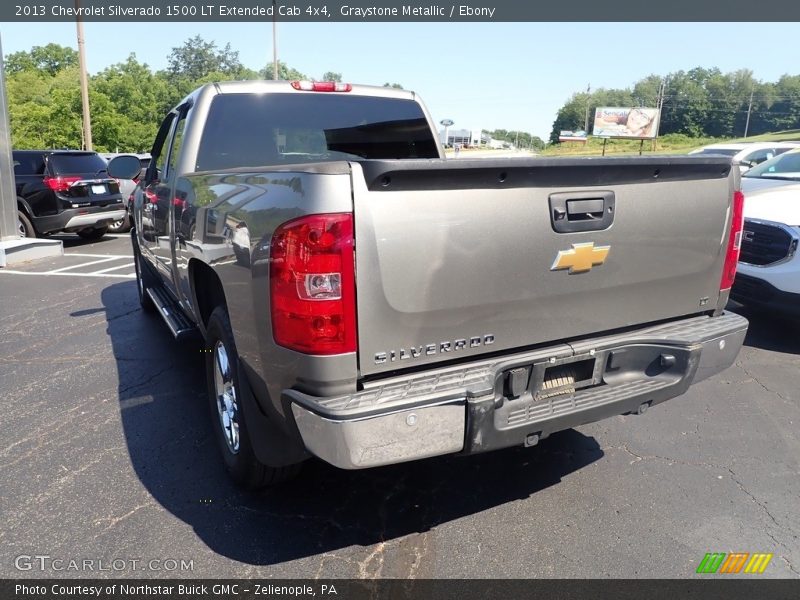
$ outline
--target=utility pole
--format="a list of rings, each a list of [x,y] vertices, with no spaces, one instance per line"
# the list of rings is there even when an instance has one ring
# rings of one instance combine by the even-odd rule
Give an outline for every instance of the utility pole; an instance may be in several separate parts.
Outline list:
[[[0,240],[12,240],[19,237],[16,194],[14,184],[12,152],[7,99],[5,82],[4,63],[2,51],[0,47]]]
[[[79,9],[79,0],[75,0],[76,16],[77,39],[79,56],[80,82],[81,89],[82,109],[83,135],[84,138],[83,149],[88,150],[93,150],[91,127],[91,122],[88,89],[88,80],[86,66],[85,50],[83,25]]]
[[[278,69],[277,46],[277,36],[276,13],[276,5],[275,0],[272,1],[273,13],[273,20],[272,24],[273,32],[273,80],[278,80]]]
[[[657,144],[661,121],[661,114],[663,107],[666,91],[667,79],[666,77],[660,82],[657,100],[658,113],[655,134],[652,147],[654,152],[657,150]]]
[[[591,90],[590,83],[587,87],[587,96],[585,112],[585,118],[584,131],[588,134],[589,117],[590,101],[591,95],[590,97]]]
[[[754,88],[751,88],[751,92],[749,100],[747,115],[745,127],[744,132],[744,138],[746,138],[748,134],[749,124],[750,120],[753,101],[754,93]]]

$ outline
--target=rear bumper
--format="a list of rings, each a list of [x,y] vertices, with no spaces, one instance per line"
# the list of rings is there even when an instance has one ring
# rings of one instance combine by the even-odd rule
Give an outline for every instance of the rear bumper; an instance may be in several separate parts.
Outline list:
[[[362,392],[334,398],[317,398],[292,390],[284,390],[305,447],[318,457],[340,468],[357,469],[407,461],[451,453],[474,453],[518,445],[532,445],[552,433],[619,414],[639,411],[684,393],[690,385],[725,369],[733,363],[743,342],[748,320],[731,312],[716,317],[696,317],[618,334],[452,367],[438,369],[369,384]],[[586,375],[576,384],[545,391],[543,381],[553,376],[551,369],[570,368],[579,364]],[[513,371],[515,384],[508,379]]]
[[[110,224],[114,221],[124,218],[126,212],[121,201],[113,204],[101,207],[93,207],[66,209],[55,215],[34,218],[34,226],[39,233],[50,233],[71,230],[76,230]]]

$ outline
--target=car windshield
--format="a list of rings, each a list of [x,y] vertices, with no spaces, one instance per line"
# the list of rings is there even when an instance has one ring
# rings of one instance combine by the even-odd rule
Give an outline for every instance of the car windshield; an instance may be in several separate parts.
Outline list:
[[[739,149],[719,148],[705,148],[695,154],[710,155],[716,155],[733,156],[741,151]]]
[[[748,170],[743,176],[750,178],[760,178],[781,179],[800,180],[800,152],[793,151],[782,154],[764,162]]]

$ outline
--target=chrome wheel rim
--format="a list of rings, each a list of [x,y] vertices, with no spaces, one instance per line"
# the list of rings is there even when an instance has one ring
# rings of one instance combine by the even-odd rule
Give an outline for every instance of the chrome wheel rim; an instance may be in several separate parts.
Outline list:
[[[116,230],[120,229],[122,228],[124,223],[124,219],[120,219],[116,221],[113,221],[109,227],[109,229]]]
[[[232,371],[226,348],[221,341],[217,341],[214,348],[214,378],[217,409],[223,436],[231,454],[237,454],[239,450],[239,412],[236,392],[233,380]]]
[[[20,237],[24,237],[23,238],[27,237],[27,233],[26,229],[21,220],[18,220],[18,230]]]

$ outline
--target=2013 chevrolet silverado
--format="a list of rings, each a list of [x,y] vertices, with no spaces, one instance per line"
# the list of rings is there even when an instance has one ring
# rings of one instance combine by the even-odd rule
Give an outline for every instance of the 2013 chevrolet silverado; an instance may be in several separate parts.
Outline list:
[[[208,391],[216,435],[228,470],[239,484],[256,487],[286,479],[310,454],[348,470],[454,453],[469,454],[516,445],[532,445],[554,432],[622,413],[640,413],[733,364],[744,338],[748,321],[724,310],[735,273],[741,236],[743,203],[738,172],[725,157],[640,157],[626,158],[445,160],[425,106],[413,92],[329,82],[228,82],[201,86],[166,116],[154,142],[150,167],[135,192],[132,239],[140,301],[145,311],[157,311],[177,339],[199,333],[205,340]],[[109,164],[111,175],[129,179],[140,167],[137,159],[122,156]]]

